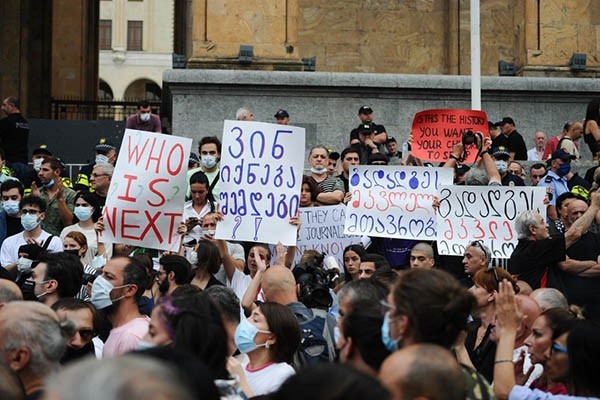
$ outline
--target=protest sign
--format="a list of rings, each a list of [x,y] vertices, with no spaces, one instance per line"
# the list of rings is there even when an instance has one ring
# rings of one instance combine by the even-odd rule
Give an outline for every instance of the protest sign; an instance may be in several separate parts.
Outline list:
[[[225,218],[217,225],[215,237],[220,239],[275,243],[280,241],[285,245],[296,245],[296,227],[289,224],[289,219],[298,213],[305,143],[305,129],[300,127],[245,121],[224,121],[222,154],[220,176],[221,182],[219,202],[221,211]]]
[[[444,109],[425,110],[416,114],[413,120],[411,132],[411,154],[420,159],[441,162],[447,161],[455,144],[461,141],[464,133],[468,131],[481,132],[484,138],[489,136],[489,130],[486,112],[474,110]],[[466,146],[464,162],[473,163],[477,154],[477,148],[474,144]]]
[[[314,250],[335,257],[340,267],[343,267],[343,252],[344,248],[351,244],[361,244],[361,236],[352,236],[344,234],[344,225],[346,209],[345,205],[339,205],[300,208],[300,218],[302,223],[297,243],[297,249],[294,264],[298,263],[302,255],[305,250]]]
[[[101,240],[110,243],[122,243],[149,248],[178,251],[180,239],[177,229],[182,218],[186,185],[186,174],[192,139],[127,129],[125,133],[109,189],[103,213],[104,229]]]
[[[363,235],[421,240],[432,240],[436,238],[435,213],[432,206],[433,200],[437,193],[439,187],[443,185],[451,185],[453,181],[453,170],[448,168],[379,166],[356,166],[350,168],[350,190],[352,194],[352,198],[347,205],[344,233],[351,235]]]
[[[471,241],[480,240],[491,249],[494,258],[509,258],[516,245],[518,240],[515,228],[515,220],[520,213],[527,210],[538,210],[544,217],[546,213],[546,205],[544,204],[545,188],[541,187],[477,186],[450,186],[440,188],[439,196],[440,204],[437,216],[438,238],[437,238],[439,254],[463,256],[465,247]]]

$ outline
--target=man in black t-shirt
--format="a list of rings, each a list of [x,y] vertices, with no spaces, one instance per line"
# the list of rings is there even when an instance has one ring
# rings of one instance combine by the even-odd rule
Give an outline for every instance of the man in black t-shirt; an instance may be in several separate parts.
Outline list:
[[[511,160],[527,160],[527,148],[523,138],[519,132],[515,128],[515,123],[513,119],[509,117],[504,117],[501,121],[496,124],[500,126],[503,135],[507,138],[506,141],[506,146],[511,156]]]
[[[496,167],[501,176],[501,181],[503,186],[524,186],[524,182],[522,178],[518,176],[508,172],[508,167],[510,158],[510,154],[504,146],[501,146],[492,150],[492,155],[495,160]]]
[[[534,290],[541,287],[553,287],[562,290],[558,267],[558,263],[565,260],[565,238],[561,236],[556,238],[550,238],[548,227],[544,217],[536,211],[529,210],[520,214],[515,221],[515,228],[519,238],[518,243],[509,260],[508,271],[530,285]]]
[[[359,133],[364,130],[364,125],[369,125],[370,131],[374,134],[373,142],[377,145],[385,145],[388,138],[385,127],[382,125],[375,124],[373,121],[373,109],[369,106],[363,106],[359,108],[358,115],[359,120],[360,119],[361,123],[358,127],[352,130],[350,134],[350,145],[358,145],[360,142]]]
[[[1,109],[7,116],[0,120],[0,146],[4,149],[6,156],[7,166],[13,170],[13,174],[16,178],[21,179],[27,167],[28,157],[28,142],[30,129],[28,121],[22,116],[19,107],[19,100],[14,97],[8,97],[3,100]]]

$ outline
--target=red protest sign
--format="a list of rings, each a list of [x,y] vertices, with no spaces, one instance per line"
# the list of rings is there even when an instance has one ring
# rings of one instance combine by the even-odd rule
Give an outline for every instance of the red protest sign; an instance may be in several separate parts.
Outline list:
[[[464,133],[468,131],[481,132],[485,138],[489,136],[488,118],[485,112],[476,110],[446,109],[435,109],[418,112],[414,118],[411,133],[411,153],[417,158],[431,161],[444,162],[449,158],[454,144],[461,141]],[[476,145],[467,146],[465,162],[474,162],[477,152]]]

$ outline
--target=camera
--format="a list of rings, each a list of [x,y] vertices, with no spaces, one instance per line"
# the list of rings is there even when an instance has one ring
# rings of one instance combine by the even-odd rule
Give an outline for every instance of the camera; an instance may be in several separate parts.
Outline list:
[[[297,283],[300,288],[298,300],[310,308],[327,309],[332,305],[333,301],[330,293],[330,289],[334,288],[340,280],[340,275],[338,270],[334,269],[327,270],[322,267],[324,255],[320,254],[307,262],[299,264],[292,270]]]
[[[475,133],[471,130],[469,130],[465,132],[462,137],[462,143],[465,147],[469,145],[476,144],[476,137]]]

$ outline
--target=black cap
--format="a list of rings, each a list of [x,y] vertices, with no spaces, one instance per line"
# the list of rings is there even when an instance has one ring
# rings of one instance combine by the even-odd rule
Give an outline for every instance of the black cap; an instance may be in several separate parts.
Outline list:
[[[373,111],[371,107],[369,106],[364,105],[359,108],[358,114],[371,114]]]
[[[32,155],[45,155],[52,156],[53,154],[48,150],[48,146],[45,144],[41,144],[37,148],[33,150]]]
[[[494,148],[491,153],[492,156],[497,159],[506,158],[506,159],[510,158],[510,154],[508,150],[505,146],[499,146],[495,148]]]
[[[275,113],[274,117],[277,119],[289,118],[289,115],[287,111],[283,109],[280,109]]]
[[[387,143],[393,142],[395,143],[398,141],[395,138],[390,136],[389,138],[388,136]]]
[[[576,157],[571,154],[563,149],[559,149],[552,153],[551,160],[559,159],[563,161],[570,161],[575,159]]]
[[[361,124],[360,126],[359,124],[358,133],[361,134],[369,134],[373,132],[373,129],[371,125],[369,124]]]
[[[111,142],[105,138],[100,138],[98,142],[95,147],[95,150],[101,152],[107,152],[111,150],[116,150],[116,146]]]
[[[505,124],[510,124],[514,126],[515,124],[514,120],[510,117],[505,117],[500,121],[495,124],[497,126],[502,126]]]

